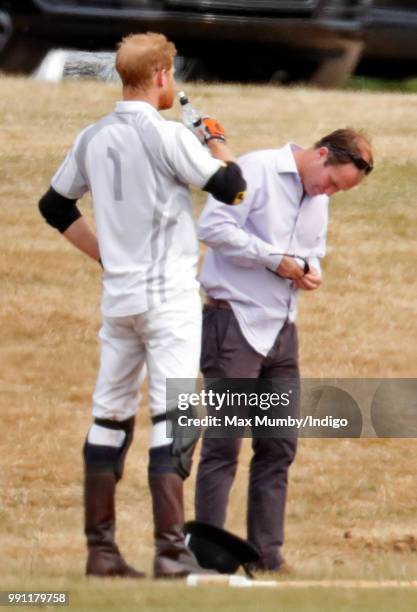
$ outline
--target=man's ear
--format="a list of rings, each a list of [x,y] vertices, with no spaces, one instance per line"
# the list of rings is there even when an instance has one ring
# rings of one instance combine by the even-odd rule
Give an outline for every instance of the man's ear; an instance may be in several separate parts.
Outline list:
[[[318,148],[317,151],[318,156],[321,160],[326,161],[329,155],[329,150],[327,147],[323,146]]]
[[[165,69],[161,69],[156,71],[155,76],[155,81],[157,86],[161,88],[165,86],[167,74],[166,76],[166,71]]]

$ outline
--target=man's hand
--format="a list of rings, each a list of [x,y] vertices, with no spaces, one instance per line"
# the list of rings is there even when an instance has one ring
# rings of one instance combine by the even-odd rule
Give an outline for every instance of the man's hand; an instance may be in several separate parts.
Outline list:
[[[213,139],[223,142],[227,141],[226,140],[225,131],[222,125],[215,119],[208,117],[203,117],[202,121],[205,131],[205,142],[207,143]]]
[[[305,275],[298,279],[294,280],[294,286],[299,289],[310,290],[315,290],[321,285],[322,279],[318,272],[314,268],[310,268],[309,272],[305,274]]]
[[[234,154],[229,149],[226,144],[226,140],[225,131],[222,125],[215,119],[208,117],[203,117],[201,123],[197,126],[188,127],[199,140],[201,144],[207,146],[212,156],[223,161],[236,161]]]
[[[303,278],[304,274],[304,270],[296,263],[295,258],[290,256],[284,255],[277,269],[276,270],[276,274],[284,278],[293,279],[291,280],[297,281]]]

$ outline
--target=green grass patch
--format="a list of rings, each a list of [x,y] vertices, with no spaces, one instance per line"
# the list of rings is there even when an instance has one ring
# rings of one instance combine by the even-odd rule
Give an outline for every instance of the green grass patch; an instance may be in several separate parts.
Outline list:
[[[343,86],[343,89],[358,91],[392,92],[409,93],[417,93],[417,77],[414,77],[400,80],[379,78],[375,77],[359,76],[350,77]]]
[[[199,612],[236,612],[236,610],[252,610],[292,612],[345,612],[349,611],[362,612],[375,611],[386,612],[394,610],[398,612],[416,609],[417,595],[413,589],[378,588],[374,589],[328,588],[321,587],[291,588],[245,588],[239,589],[227,587],[211,586],[192,588],[183,583],[161,582],[156,583],[147,581],[137,583],[129,581],[118,580],[104,583],[95,580],[88,582],[55,584],[53,590],[67,591],[70,597],[69,610],[73,612],[101,612],[105,610],[122,610],[126,612],[150,611],[154,612],[180,610],[184,612],[199,610]],[[51,590],[50,586],[45,590]]]

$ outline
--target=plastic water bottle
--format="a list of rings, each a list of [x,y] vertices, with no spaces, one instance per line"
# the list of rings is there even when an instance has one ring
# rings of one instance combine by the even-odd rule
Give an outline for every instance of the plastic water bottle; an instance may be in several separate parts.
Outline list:
[[[193,107],[184,91],[180,91],[178,95],[181,106],[182,116],[182,120],[183,124],[195,134],[202,144],[205,144],[206,140],[206,134],[204,126],[202,120],[203,118],[200,112]]]

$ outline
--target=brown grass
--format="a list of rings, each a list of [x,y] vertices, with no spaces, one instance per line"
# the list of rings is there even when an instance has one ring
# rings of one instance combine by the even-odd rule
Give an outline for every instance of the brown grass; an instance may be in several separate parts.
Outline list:
[[[97,371],[100,276],[97,266],[84,258],[41,221],[36,204],[79,129],[111,109],[118,96],[117,87],[92,83],[50,85],[5,78],[0,83],[0,112],[2,127],[1,171],[2,239],[0,313],[2,348],[0,360],[2,431],[0,449],[2,458],[0,519],[2,542],[0,573],[3,585],[58,584],[62,576],[78,581],[82,576],[84,559],[81,499],[81,446],[90,421],[90,397]],[[415,244],[417,176],[417,95],[334,92],[260,87],[194,85],[188,91],[193,103],[226,124],[232,146],[239,154],[251,149],[276,147],[289,140],[308,145],[324,133],[346,124],[366,128],[375,145],[376,171],[359,189],[333,198],[324,283],[319,292],[302,297],[299,314],[302,372],[307,377],[412,377],[416,375],[417,295]],[[302,440],[296,465],[292,468],[287,520],[286,556],[297,569],[297,577],[414,578],[417,570],[415,483],[417,467],[415,440]],[[144,402],[118,501],[119,542],[128,559],[149,571],[152,557],[150,502],[146,484],[148,413]],[[228,526],[244,536],[246,483],[250,450],[246,443],[228,517]],[[187,515],[192,518],[193,477],[187,484]],[[91,219],[88,200],[81,207]],[[198,209],[204,198],[195,194]]]

